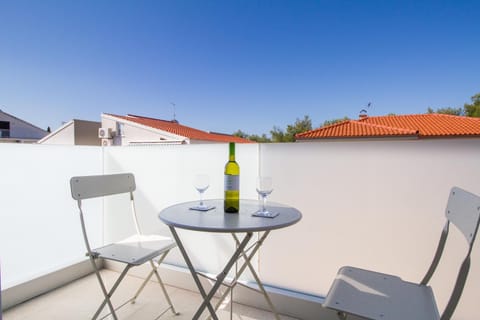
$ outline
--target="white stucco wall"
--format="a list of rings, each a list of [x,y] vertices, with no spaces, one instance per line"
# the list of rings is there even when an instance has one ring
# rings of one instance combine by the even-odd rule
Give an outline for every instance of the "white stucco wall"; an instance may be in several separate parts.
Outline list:
[[[238,145],[237,156],[241,171],[241,195],[246,198],[255,198],[255,177],[260,174],[273,176],[274,190],[268,199],[300,208],[304,218],[294,226],[273,232],[261,248],[256,265],[264,283],[273,286],[321,296],[326,294],[339,267],[347,264],[399,275],[404,279],[416,282],[420,281],[431,263],[445,219],[444,211],[450,188],[458,186],[480,195],[480,171],[478,167],[480,156],[480,139],[452,139],[448,140],[414,140],[305,143]],[[195,172],[206,172],[212,179],[206,198],[222,198],[223,184],[222,177],[227,145],[190,145],[186,146],[171,146],[166,150],[159,148],[111,148],[105,155],[106,172],[133,171],[138,177],[138,196],[139,206],[154,212],[176,202],[194,199],[198,196],[191,184],[191,178]],[[451,292],[459,265],[466,249],[462,237],[458,237],[453,226],[451,238],[438,272],[431,282],[442,311]],[[215,272],[227,254],[229,239],[213,241],[212,237],[188,232],[182,232],[197,264],[201,269]],[[480,244],[477,242],[472,255],[472,268],[455,319],[480,319],[477,299],[480,287],[480,260]],[[115,230],[110,229],[106,232],[112,237],[124,231],[119,220],[107,212],[107,219],[115,219]],[[147,225],[167,235],[168,229],[155,223],[156,216],[147,216]],[[171,263],[183,264],[182,259],[174,254],[169,257]]]
[[[326,294],[340,266],[351,265],[396,274],[406,280],[418,282],[423,278],[432,260],[445,220],[445,208],[450,188],[456,185],[480,196],[480,139],[443,139],[432,140],[321,142],[296,144],[263,144],[260,150],[260,173],[273,176],[275,187],[269,199],[290,204],[300,209],[304,215],[303,220],[295,226],[274,233],[262,248],[259,259],[262,278],[266,283],[295,290],[322,295]],[[465,241],[452,226],[450,242],[446,249],[444,259],[431,282],[441,311],[444,307],[453,287],[460,263],[466,253]],[[472,269],[454,319],[479,319],[478,296],[480,289],[480,244],[478,240],[472,254]]]
[[[4,155],[2,159],[2,178],[0,184],[1,203],[0,208],[0,262],[2,266],[2,290],[44,275],[85,259],[85,248],[79,222],[78,210],[70,192],[69,181],[72,176],[102,173],[102,156],[101,147],[54,146],[31,144],[0,144],[0,154]],[[87,219],[90,224],[92,246],[98,246],[101,242],[102,219],[101,215],[102,205],[101,200],[87,205],[88,210],[93,212]]]
[[[444,213],[449,189],[455,185],[480,195],[480,139],[452,139],[446,140],[374,141],[237,145],[237,157],[241,170],[241,196],[255,199],[255,177],[259,174],[272,175],[275,189],[268,199],[294,206],[301,210],[304,218],[297,224],[283,230],[274,231],[261,248],[255,264],[265,284],[321,296],[326,293],[340,265],[353,265],[399,275],[405,280],[420,281],[431,262],[445,218]],[[211,175],[211,184],[205,198],[221,198],[223,194],[223,169],[227,156],[227,144],[124,148],[21,146],[2,147],[2,154],[9,154],[10,168],[22,168],[8,171],[4,179],[3,221],[9,221],[3,227],[2,261],[17,261],[26,272],[52,269],[51,265],[70,258],[74,246],[58,239],[75,238],[76,255],[84,257],[75,206],[69,194],[68,179],[73,175],[122,172],[129,171],[135,174],[138,188],[135,194],[142,224],[147,231],[168,235],[168,228],[157,219],[158,210],[177,202],[195,199],[199,196],[192,185],[193,174],[202,172]],[[192,258],[203,270],[214,271],[230,251],[231,239],[185,231],[186,245],[193,251]],[[438,272],[431,282],[441,311],[445,306],[466,248],[462,237],[456,236],[452,227],[452,237]],[[480,242],[478,238],[472,253],[472,264],[466,288],[453,318],[472,320],[480,318],[477,298],[480,293]],[[123,236],[130,230],[113,203],[105,202],[104,239],[110,240]],[[16,255],[27,245],[29,252],[43,252],[31,249],[33,244],[54,249],[50,255],[34,256],[35,264],[16,260]],[[37,228],[47,221],[61,222],[61,228],[53,228],[61,235],[47,240],[38,236],[46,228]],[[176,252],[168,256],[168,262],[183,265],[182,257]],[[41,208],[49,208],[50,218],[38,220]],[[21,199],[24,194],[34,195],[34,207]],[[25,234],[13,243],[11,234]],[[8,272],[6,267],[2,263],[2,272]],[[37,158],[45,161],[30,161]]]

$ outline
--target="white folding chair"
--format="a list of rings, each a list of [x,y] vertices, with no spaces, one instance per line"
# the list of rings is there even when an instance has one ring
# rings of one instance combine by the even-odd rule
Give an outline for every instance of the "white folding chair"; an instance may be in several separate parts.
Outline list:
[[[95,272],[105,299],[99,307],[92,319],[96,319],[107,303],[111,313],[114,319],[118,319],[115,311],[130,302],[134,303],[139,295],[153,275],[155,274],[169,306],[157,318],[169,310],[174,314],[178,314],[174,307],[158,272],[158,268],[168,253],[177,244],[170,238],[157,235],[142,235],[135,208],[133,192],[136,188],[134,175],[130,173],[122,174],[71,177],[70,183],[72,198],[77,200],[80,216],[82,230],[88,256]],[[82,200],[113,195],[117,194],[128,194],[130,199],[130,208],[136,232],[133,236],[119,242],[106,245],[96,249],[92,249],[89,243],[82,205]],[[111,298],[130,268],[144,264],[149,263],[152,269],[133,297],[115,309],[111,303]],[[96,262],[98,258],[124,263],[125,267],[116,281],[108,292]]]
[[[356,315],[367,319],[386,320],[427,319],[437,319],[446,320],[451,318],[460,299],[466,281],[470,266],[470,255],[479,226],[480,216],[480,197],[454,186],[451,190],[446,210],[446,216],[447,220],[442,232],[436,252],[431,265],[423,279],[419,284],[405,281],[396,276],[361,269],[347,266],[340,269],[330,289],[323,306],[337,311],[340,319],[346,319],[347,315]],[[438,311],[432,289],[428,284],[440,261],[449,231],[450,222],[465,236],[468,246],[468,251],[459,270],[453,291],[441,316]]]

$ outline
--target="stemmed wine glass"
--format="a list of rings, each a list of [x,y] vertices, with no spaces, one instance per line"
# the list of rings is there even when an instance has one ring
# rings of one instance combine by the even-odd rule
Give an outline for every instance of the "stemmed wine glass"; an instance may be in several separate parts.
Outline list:
[[[194,176],[194,187],[196,188],[200,195],[200,202],[198,206],[195,206],[199,209],[203,209],[208,208],[204,205],[203,198],[203,194],[209,187],[209,176],[205,174],[198,174]]]
[[[269,194],[273,191],[272,178],[267,176],[261,176],[257,178],[257,183],[256,190],[259,195],[262,199],[262,206],[261,210],[257,211],[257,215],[259,215],[270,216],[271,214],[266,208],[266,199]]]

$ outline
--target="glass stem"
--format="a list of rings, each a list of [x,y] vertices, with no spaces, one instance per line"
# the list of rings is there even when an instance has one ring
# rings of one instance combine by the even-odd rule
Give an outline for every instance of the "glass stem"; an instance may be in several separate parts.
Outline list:
[[[264,195],[262,195],[263,200],[262,205],[262,212],[266,212],[266,196]]]
[[[203,203],[203,192],[200,192],[200,206],[201,206],[205,205]]]

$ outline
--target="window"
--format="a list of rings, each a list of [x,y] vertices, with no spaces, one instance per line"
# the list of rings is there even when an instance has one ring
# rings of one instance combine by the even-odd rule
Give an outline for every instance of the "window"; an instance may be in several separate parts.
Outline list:
[[[0,121],[0,138],[9,138],[10,136],[10,122],[6,121]]]

